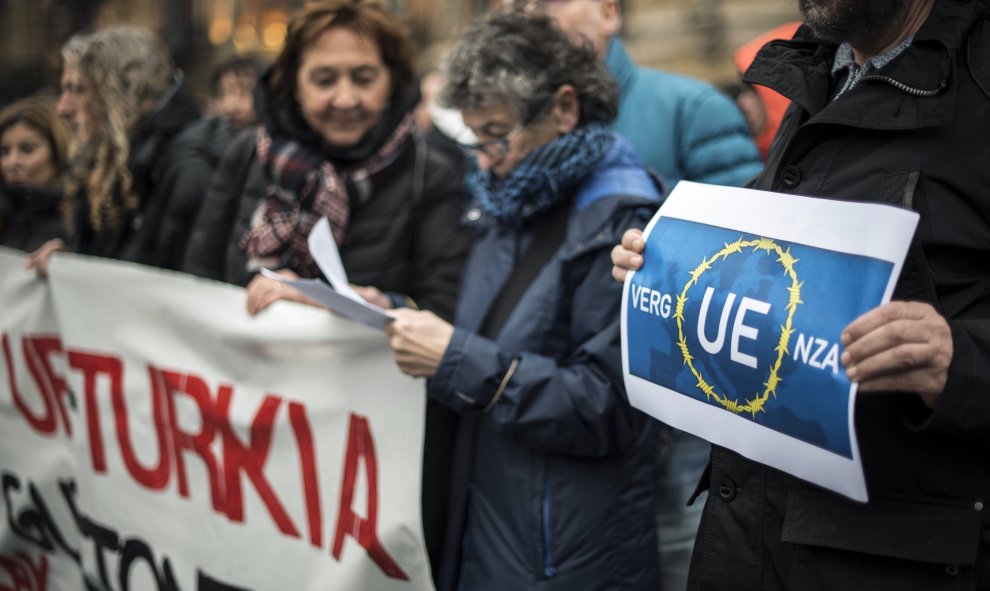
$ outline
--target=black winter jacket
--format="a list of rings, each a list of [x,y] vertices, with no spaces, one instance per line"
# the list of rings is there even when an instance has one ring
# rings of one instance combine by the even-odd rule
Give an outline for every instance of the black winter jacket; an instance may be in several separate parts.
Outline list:
[[[745,79],[772,87],[793,101],[772,148],[767,168],[754,182],[756,188],[841,199],[889,203],[916,210],[922,217],[893,298],[929,302],[949,321],[954,350],[946,387],[932,411],[913,393],[865,394],[856,400],[855,421],[870,501],[858,504],[718,447],[713,449],[708,481],[710,493],[694,551],[690,589],[789,589],[990,589],[990,386],[990,82],[990,22],[985,4],[972,0],[938,0],[908,49],[877,73],[830,103],[835,84],[830,73],[836,47],[816,41],[803,28],[792,41],[773,43],[763,49]]]
[[[417,305],[448,319],[453,315],[471,234],[460,222],[465,203],[464,186],[465,162],[463,156],[441,146],[434,137],[426,139],[413,136],[391,162],[360,185],[347,181],[350,206],[347,237],[338,249],[350,283],[373,286],[395,297],[411,297]],[[269,180],[256,155],[257,130],[248,130],[238,137],[223,158],[195,226],[183,269],[189,273],[241,285],[247,284],[254,274],[246,268],[247,258],[239,244],[261,200],[266,196]],[[297,108],[279,104],[268,92],[268,73],[254,90],[254,102],[263,126],[273,138],[289,138],[342,163],[363,161],[375,151],[416,103],[418,92],[393,102],[378,124],[356,145],[339,151],[330,147],[304,122]],[[438,572],[445,525],[446,496],[456,415],[432,401],[426,402],[422,502],[424,533],[434,572]]]
[[[60,191],[48,188],[17,186],[0,185],[0,245],[28,252],[33,252],[49,240],[56,238],[64,238],[65,233],[60,211],[62,196]]]

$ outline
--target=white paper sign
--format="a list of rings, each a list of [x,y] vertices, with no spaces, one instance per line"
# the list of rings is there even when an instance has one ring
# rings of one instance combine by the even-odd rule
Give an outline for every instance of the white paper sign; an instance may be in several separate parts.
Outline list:
[[[919,217],[916,213],[882,205],[853,203],[680,182],[647,228],[643,269],[629,276],[624,285],[622,346],[625,381],[632,404],[664,422],[763,463],[863,502],[868,499],[853,421],[856,385],[848,380],[841,362],[841,332],[853,319],[890,299]]]

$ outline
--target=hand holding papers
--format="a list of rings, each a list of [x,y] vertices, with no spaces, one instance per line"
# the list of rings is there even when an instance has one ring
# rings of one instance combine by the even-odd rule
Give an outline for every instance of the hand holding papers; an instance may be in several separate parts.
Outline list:
[[[290,279],[266,269],[262,269],[262,275],[294,287],[304,294],[338,314],[381,331],[392,318],[387,311],[364,300],[351,288],[347,280],[337,247],[330,230],[329,222],[324,218],[315,225],[308,238],[309,250],[315,261],[333,287],[318,279]]]
[[[633,405],[677,428],[691,432],[748,457],[858,500],[867,500],[853,419],[856,385],[848,380],[840,362],[842,330],[855,318],[889,300],[917,222],[918,214],[885,206],[823,200],[681,182],[646,229],[643,268],[626,276],[623,305],[623,359],[626,384]]]

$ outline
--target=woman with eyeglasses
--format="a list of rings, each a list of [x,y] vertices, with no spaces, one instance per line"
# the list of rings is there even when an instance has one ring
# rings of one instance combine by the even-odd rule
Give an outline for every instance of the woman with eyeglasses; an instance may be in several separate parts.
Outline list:
[[[439,586],[442,591],[526,589],[557,590],[592,589],[655,590],[659,587],[649,419],[629,406],[623,390],[619,330],[621,287],[610,278],[610,248],[628,224],[643,227],[659,202],[659,192],[628,144],[607,129],[617,110],[617,89],[589,46],[577,47],[544,15],[511,11],[491,13],[473,26],[446,58],[441,103],[459,110],[478,142],[465,147],[476,155],[479,171],[473,180],[478,206],[468,214],[478,231],[466,271],[454,325],[426,312],[399,309],[387,329],[398,366],[408,375],[429,377],[428,396],[460,414],[451,490],[451,510]]]

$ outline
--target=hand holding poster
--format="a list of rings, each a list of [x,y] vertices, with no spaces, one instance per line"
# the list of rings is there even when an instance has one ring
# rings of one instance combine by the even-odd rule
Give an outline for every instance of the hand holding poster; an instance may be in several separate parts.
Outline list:
[[[833,201],[680,182],[647,228],[643,268],[626,279],[623,304],[623,359],[626,385],[633,405],[676,428],[688,431],[746,456],[858,500],[867,498],[853,421],[856,388],[840,363],[842,330],[855,318],[889,300],[919,217],[915,213],[885,206]]]

